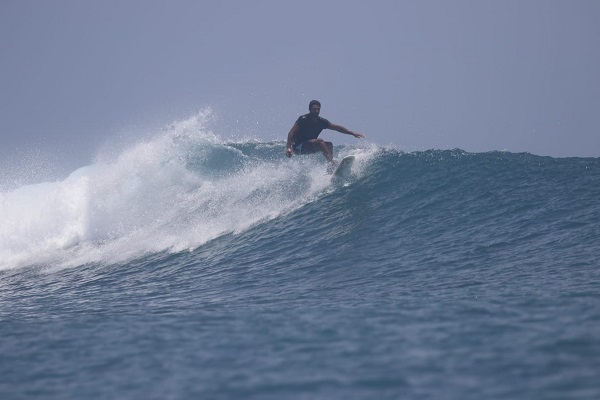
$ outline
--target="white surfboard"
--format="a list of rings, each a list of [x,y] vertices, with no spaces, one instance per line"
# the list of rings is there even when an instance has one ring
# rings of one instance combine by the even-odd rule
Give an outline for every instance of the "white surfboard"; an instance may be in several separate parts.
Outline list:
[[[332,181],[341,181],[345,180],[349,177],[351,173],[351,169],[355,158],[354,156],[347,156],[342,159],[335,170],[332,177]]]

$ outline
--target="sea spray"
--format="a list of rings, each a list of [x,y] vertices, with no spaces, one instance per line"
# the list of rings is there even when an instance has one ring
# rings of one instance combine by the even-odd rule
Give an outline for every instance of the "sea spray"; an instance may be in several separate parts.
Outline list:
[[[11,268],[35,264],[59,266],[75,266],[93,262],[112,263],[121,262],[149,253],[192,249],[223,234],[242,232],[262,220],[274,218],[309,201],[330,185],[322,157],[318,155],[288,159],[282,152],[282,143],[228,142],[206,128],[212,116],[210,111],[204,111],[185,120],[174,123],[151,138],[134,144],[118,152],[115,157],[100,156],[96,162],[73,172],[64,180],[23,186],[0,194],[0,268]]]

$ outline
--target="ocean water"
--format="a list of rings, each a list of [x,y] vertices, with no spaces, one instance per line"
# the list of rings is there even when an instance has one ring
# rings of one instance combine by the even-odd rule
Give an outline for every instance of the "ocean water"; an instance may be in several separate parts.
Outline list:
[[[600,158],[555,158],[505,152],[471,153],[459,150],[408,152],[368,144],[336,147],[339,156],[356,155],[352,177],[342,184],[332,185],[322,156],[284,157],[283,142],[226,141],[207,131],[201,114],[99,160],[59,181],[6,187],[0,195],[0,399],[599,399],[600,394]]]

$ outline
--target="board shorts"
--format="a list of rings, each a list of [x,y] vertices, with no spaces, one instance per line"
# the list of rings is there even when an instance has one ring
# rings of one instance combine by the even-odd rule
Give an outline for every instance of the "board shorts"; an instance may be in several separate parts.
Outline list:
[[[320,151],[314,147],[313,143],[309,142],[310,141],[300,142],[302,143],[293,146],[293,150],[296,155],[306,154],[310,154]]]

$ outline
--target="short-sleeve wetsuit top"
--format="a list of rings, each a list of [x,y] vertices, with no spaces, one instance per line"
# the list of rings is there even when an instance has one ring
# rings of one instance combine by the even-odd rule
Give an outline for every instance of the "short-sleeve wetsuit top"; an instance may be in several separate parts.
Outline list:
[[[293,144],[294,148],[298,146],[304,142],[311,139],[316,139],[322,131],[322,130],[330,127],[331,123],[326,119],[319,116],[315,119],[311,118],[310,114],[306,114],[299,117],[296,122],[299,128],[294,136],[293,140]]]

